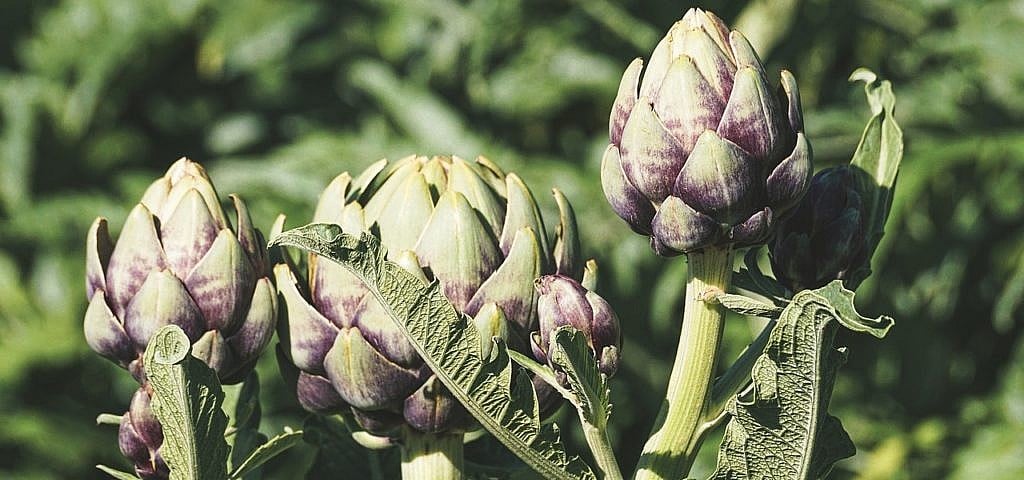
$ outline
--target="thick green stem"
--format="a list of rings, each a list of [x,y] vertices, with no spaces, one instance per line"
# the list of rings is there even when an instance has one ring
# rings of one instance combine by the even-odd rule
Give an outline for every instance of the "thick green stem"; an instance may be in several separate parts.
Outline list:
[[[594,426],[584,421],[581,421],[582,426],[586,440],[594,456],[594,459],[601,472],[600,477],[603,480],[623,480],[622,474],[609,439],[606,428]]]
[[[724,309],[716,303],[705,301],[706,295],[711,290],[726,291],[731,274],[732,249],[710,249],[688,255],[689,265],[687,286],[681,333],[667,392],[651,435],[644,448],[635,476],[636,480],[657,479],[676,480],[685,477],[693,462],[692,453],[695,449],[691,444],[703,418],[712,384],[723,329]]]
[[[408,427],[404,427],[402,441],[402,461],[401,468],[403,480],[461,480],[463,476],[464,463],[463,452],[463,434],[429,434],[420,432]]]

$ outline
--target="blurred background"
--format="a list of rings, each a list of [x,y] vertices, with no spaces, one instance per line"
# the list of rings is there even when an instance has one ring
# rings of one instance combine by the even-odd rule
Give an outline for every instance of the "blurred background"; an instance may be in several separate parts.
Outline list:
[[[206,164],[222,196],[237,191],[248,201],[257,224],[266,231],[279,211],[288,214],[292,226],[307,223],[320,190],[342,170],[360,170],[376,159],[418,153],[484,154],[526,178],[552,220],[551,185],[562,189],[577,208],[587,253],[602,264],[600,290],[620,312],[625,330],[624,364],[613,383],[613,433],[624,468],[634,465],[664,389],[675,345],[686,262],[659,258],[610,211],[600,191],[599,162],[607,140],[607,117],[620,75],[632,58],[648,55],[667,28],[695,3],[639,0],[417,0],[318,2],[291,0],[5,0],[0,7],[0,477],[8,479],[102,478],[94,463],[128,469],[116,447],[116,427],[94,425],[97,413],[125,411],[135,384],[126,373],[91,352],[82,338],[84,235],[95,216],[106,216],[115,233],[145,187],[176,159],[185,155]],[[895,83],[898,116],[908,143],[887,233],[858,301],[862,313],[894,315],[898,324],[884,341],[846,333],[839,341],[850,346],[849,364],[842,370],[831,406],[858,445],[858,455],[837,465],[832,479],[949,478],[1024,479],[1024,54],[1024,2],[1005,0],[754,0],[704,4],[748,36],[773,72],[788,67],[798,79],[818,168],[848,161],[869,114],[861,86],[846,82],[855,67],[867,66]],[[280,382],[272,353],[261,361],[265,431],[301,425],[304,414]],[[316,455],[308,444],[269,464],[266,478],[295,478]],[[724,359],[735,356],[755,333],[755,324],[737,317],[728,322]],[[717,438],[711,438],[694,473],[698,478],[713,468]],[[576,451],[584,452],[578,437],[569,435]],[[571,414],[561,420],[573,431]]]

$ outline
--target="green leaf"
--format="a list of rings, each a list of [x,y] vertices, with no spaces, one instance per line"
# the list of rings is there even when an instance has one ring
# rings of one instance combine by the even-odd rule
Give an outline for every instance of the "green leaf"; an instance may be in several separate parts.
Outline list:
[[[861,68],[853,72],[849,80],[864,82],[867,99],[873,115],[864,130],[859,144],[851,161],[851,165],[860,169],[865,175],[860,176],[859,187],[867,214],[864,222],[867,227],[866,242],[867,258],[871,258],[883,235],[885,224],[891,208],[895,183],[903,153],[903,132],[894,118],[895,98],[890,81],[879,81],[875,72]],[[855,288],[870,272],[870,265],[866,265],[862,271],[853,273],[847,283],[851,288]]]
[[[577,457],[569,457],[561,443],[555,424],[541,424],[536,396],[526,372],[514,370],[504,343],[496,340],[489,359],[482,359],[480,341],[472,320],[459,313],[445,297],[437,281],[425,284],[393,262],[387,261],[378,239],[365,232],[358,237],[343,233],[340,226],[327,224],[311,224],[281,234],[270,242],[270,246],[293,246],[336,261],[362,280],[415,347],[419,354],[442,382],[479,423],[533,468],[548,479],[596,478],[589,466]]]
[[[871,320],[857,314],[853,306],[853,294],[837,280],[822,288],[798,292],[789,306],[784,309],[762,353],[755,362],[752,371],[753,389],[746,395],[740,395],[728,405],[727,410],[732,417],[726,429],[719,453],[717,470],[711,478],[718,480],[758,479],[765,478],[797,480],[822,478],[836,461],[853,455],[856,449],[838,419],[827,412],[837,370],[846,359],[845,349],[834,347],[835,335],[840,325],[877,336],[884,335],[893,321],[887,317]]]
[[[576,400],[574,403],[579,411],[581,420],[585,421],[603,431],[611,414],[610,393],[606,376],[599,371],[597,362],[584,334],[571,326],[558,327],[553,337],[551,353],[551,363],[563,371]]]
[[[883,338],[894,324],[894,319],[884,315],[874,319],[860,315],[855,308],[854,300],[855,292],[844,288],[842,281],[834,281],[816,290],[818,294],[828,299],[835,310],[837,320],[845,327],[856,332],[867,333],[878,338]]]
[[[136,475],[118,470],[102,465],[96,465],[96,468],[100,470],[114,478],[118,480],[140,480]]]
[[[728,310],[741,315],[769,318],[777,318],[781,315],[783,308],[778,306],[753,299],[743,295],[729,294],[720,292],[708,296],[707,301],[718,303]]]
[[[565,399],[577,405],[578,401],[575,397],[575,393],[561,385],[558,380],[556,373],[549,366],[540,363],[529,356],[512,350],[506,350],[511,360],[526,369],[558,391]]]
[[[222,409],[227,416],[228,422],[225,437],[231,449],[229,460],[229,470],[237,470],[238,466],[245,462],[258,447],[267,441],[267,437],[258,431],[261,418],[259,399],[260,385],[257,373],[253,370],[241,384],[222,387],[225,395]],[[259,471],[253,471],[246,476],[246,480],[258,480],[261,476]]]
[[[233,480],[240,478],[257,468],[277,455],[285,451],[299,443],[302,439],[303,432],[288,430],[272,438],[262,445],[261,445],[232,472],[229,478]]]
[[[152,408],[163,429],[164,439],[160,452],[170,469],[170,480],[223,480],[227,477],[226,466],[229,448],[223,436],[227,425],[227,418],[221,409],[223,394],[216,373],[202,362],[191,355],[191,342],[179,326],[167,325],[158,330],[152,337],[145,353],[144,362],[146,376],[153,389]]]

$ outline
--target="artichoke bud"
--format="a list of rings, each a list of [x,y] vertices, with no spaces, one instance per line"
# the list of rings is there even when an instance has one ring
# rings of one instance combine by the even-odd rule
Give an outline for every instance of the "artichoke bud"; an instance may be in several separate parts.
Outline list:
[[[812,170],[810,145],[803,133],[803,122],[796,82],[788,71],[782,71],[779,96],[771,89],[761,60],[741,33],[729,30],[714,14],[691,8],[657,45],[646,67],[640,58],[633,61],[623,75],[609,121],[610,144],[603,155],[601,176],[604,193],[611,207],[636,232],[650,237],[653,250],[667,256],[715,247],[757,245],[769,237],[779,219],[785,217],[806,191]]]
[[[866,214],[859,189],[860,182],[859,175],[867,175],[862,171],[850,165],[824,169],[814,176],[807,194],[798,205],[791,216],[781,223],[775,238],[769,245],[773,270],[777,278],[794,292],[804,289],[818,288],[836,279],[843,280],[849,288],[854,288],[867,274],[869,258],[867,251]]]
[[[543,276],[536,281],[536,288],[540,295],[538,309],[540,329],[531,334],[531,348],[538,361],[549,363],[549,354],[555,331],[560,327],[570,325],[584,334],[601,372],[609,376],[613,376],[618,367],[621,338],[619,320],[609,304],[595,292],[588,290],[572,278],[557,274]]]
[[[482,157],[472,160],[440,156],[409,156],[394,162],[377,162],[356,178],[344,173],[333,180],[321,195],[313,221],[339,224],[346,233],[370,232],[380,239],[389,259],[424,283],[437,282],[450,302],[478,328],[484,356],[493,355],[493,337],[503,338],[510,348],[526,349],[527,333],[537,325],[535,279],[547,273],[580,271],[578,238],[572,208],[561,193],[555,192],[561,219],[555,238],[549,238],[536,199],[521,179]],[[402,423],[427,433],[470,429],[472,419],[440,384],[369,290],[354,276],[338,264],[309,255],[305,279],[292,263],[275,266],[274,272],[287,315],[279,327],[282,371],[295,371],[288,377],[305,409],[322,413],[349,407],[356,421],[372,434],[385,435]],[[324,390],[330,385],[335,395]]]
[[[197,346],[192,350],[218,372],[223,383],[234,383],[244,378],[271,337],[276,321],[276,296],[269,280],[269,262],[262,235],[254,227],[244,202],[236,196],[231,197],[235,208],[237,228],[232,228],[219,202],[214,186],[199,164],[183,158],[172,165],[166,174],[147,189],[141,201],[131,212],[116,243],[111,239],[105,218],[96,219],[87,236],[86,291],[90,301],[83,324],[86,340],[93,350],[130,370],[139,382],[144,381],[141,360],[150,336],[163,325],[172,324],[180,326]]]
[[[123,455],[131,461],[138,476],[144,480],[166,480],[169,476],[169,469],[159,453],[159,449],[163,442],[162,428],[151,408],[151,396],[145,387],[140,387],[133,396],[129,410],[123,415],[119,429],[118,439],[119,447]]]

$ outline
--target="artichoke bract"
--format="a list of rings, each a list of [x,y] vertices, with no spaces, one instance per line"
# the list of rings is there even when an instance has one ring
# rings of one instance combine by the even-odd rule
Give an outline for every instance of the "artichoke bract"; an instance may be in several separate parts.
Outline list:
[[[794,292],[822,287],[833,280],[843,280],[849,289],[856,288],[850,282],[859,283],[867,274],[869,256],[867,252],[866,213],[858,187],[861,183],[857,176],[867,174],[855,167],[846,165],[824,169],[814,176],[807,194],[790,217],[780,224],[774,240],[768,244],[773,271],[779,280]]]
[[[610,117],[610,143],[603,157],[601,175],[604,192],[613,210],[637,232],[649,236],[653,250],[666,256],[728,245],[743,246],[762,243],[777,222],[802,198],[812,172],[811,148],[805,135],[796,79],[787,71],[781,71],[781,86],[777,94],[771,90],[763,64],[747,40],[738,31],[730,31],[714,14],[691,8],[654,49],[641,81],[642,59],[635,59],[624,72]]]
[[[215,370],[223,383],[235,383],[244,379],[273,335],[277,314],[275,290],[269,279],[269,263],[262,235],[254,228],[244,203],[236,195],[232,197],[237,216],[237,228],[233,230],[207,174],[199,164],[182,158],[147,189],[140,203],[131,211],[115,245],[109,234],[107,220],[99,217],[92,225],[87,240],[86,291],[90,301],[84,320],[85,338],[92,349],[129,370],[140,383],[145,382],[142,357],[151,335],[164,325],[180,325],[193,343],[193,354]]]
[[[348,233],[370,231],[379,237],[389,258],[425,282],[436,279],[452,305],[475,321],[486,354],[494,336],[504,338],[511,348],[528,351],[528,333],[536,328],[537,295],[532,282],[545,273],[580,271],[575,221],[569,203],[556,191],[562,222],[553,241],[548,239],[544,223],[532,193],[516,174],[506,174],[483,156],[472,162],[456,157],[409,156],[396,162],[379,161],[355,180],[345,172],[333,180],[321,195],[312,221],[339,224]],[[324,413],[350,410],[363,429],[385,436],[404,423],[421,432],[435,433],[465,431],[473,421],[427,367],[408,340],[365,286],[342,266],[310,254],[305,279],[286,263],[275,266],[278,287],[286,304],[287,315],[280,327],[282,371],[293,380],[300,403],[308,410]]]
[[[600,371],[610,377],[616,372],[620,360],[621,337],[619,319],[606,300],[594,292],[588,290],[575,279],[562,275],[546,275],[536,280],[536,288],[539,293],[538,314],[540,328],[531,335],[531,347],[536,359],[550,364],[548,355],[553,334],[559,327],[570,325],[584,334],[597,362]]]

